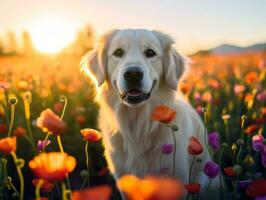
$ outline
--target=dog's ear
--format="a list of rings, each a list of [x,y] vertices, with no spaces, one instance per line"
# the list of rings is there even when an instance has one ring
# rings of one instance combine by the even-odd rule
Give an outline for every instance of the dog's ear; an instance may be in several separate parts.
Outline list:
[[[92,79],[97,85],[97,86],[101,86],[108,77],[107,76],[107,52],[109,44],[111,39],[115,34],[118,30],[113,30],[109,32],[108,32],[100,37],[99,41],[95,49],[87,53],[82,59],[80,64],[81,66],[81,70],[85,76],[86,76]]]
[[[174,90],[176,90],[177,89],[178,81],[187,70],[189,65],[189,59],[185,56],[180,53],[173,47],[174,41],[171,37],[161,32],[157,31],[153,31],[153,32],[158,38],[160,40],[161,46],[163,50],[164,55],[163,56],[163,72],[164,80],[168,87]]]

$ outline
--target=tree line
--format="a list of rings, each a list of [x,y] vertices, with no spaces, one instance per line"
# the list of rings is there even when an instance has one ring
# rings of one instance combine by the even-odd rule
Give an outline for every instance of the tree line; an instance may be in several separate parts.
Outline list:
[[[9,31],[1,35],[0,38],[0,56],[15,55],[34,55],[39,54],[41,53],[35,48],[29,31],[24,31],[19,35],[17,34],[13,31]],[[95,33],[94,29],[91,25],[87,25],[77,31],[75,40],[61,51],[60,53],[65,54],[69,54],[82,55],[93,47],[95,37]]]

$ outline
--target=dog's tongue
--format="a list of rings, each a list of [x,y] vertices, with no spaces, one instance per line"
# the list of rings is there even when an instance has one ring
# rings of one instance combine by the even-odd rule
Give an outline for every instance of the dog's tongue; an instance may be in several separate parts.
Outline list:
[[[140,96],[142,95],[142,92],[139,90],[135,89],[131,89],[128,91],[128,95],[131,96],[135,96],[133,97]]]

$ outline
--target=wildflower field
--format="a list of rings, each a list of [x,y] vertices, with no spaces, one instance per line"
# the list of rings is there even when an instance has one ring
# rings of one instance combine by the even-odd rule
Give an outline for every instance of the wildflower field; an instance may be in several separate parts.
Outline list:
[[[117,184],[131,200],[148,200],[161,199],[166,200],[179,199],[183,196],[187,199],[208,199],[208,191],[200,194],[201,184],[194,182],[192,176],[189,183],[181,183],[166,177],[149,177],[142,179],[129,175],[122,178],[116,183],[109,172],[103,155],[102,136],[97,127],[97,118],[98,106],[93,100],[96,92],[92,83],[85,79],[79,71],[80,56],[66,55],[49,56],[45,55],[36,55],[32,56],[6,56],[0,57],[0,182],[0,199],[6,200],[13,199],[91,199],[95,200],[120,199],[120,194],[116,188]],[[179,89],[194,107],[206,125],[206,141],[212,160],[205,163],[203,171],[211,180],[219,175],[221,181],[217,191],[221,199],[266,199],[266,66],[266,53],[249,53],[237,55],[198,55],[192,56],[191,70],[186,79],[180,84]],[[190,138],[189,152],[195,162],[201,162],[200,156],[202,147],[196,138]],[[162,153],[169,154],[174,153],[170,146],[162,148]],[[159,107],[159,114],[164,116],[164,109],[172,109]],[[168,125],[170,119],[160,121]],[[170,117],[178,117],[173,112]],[[153,113],[151,120],[157,115]]]

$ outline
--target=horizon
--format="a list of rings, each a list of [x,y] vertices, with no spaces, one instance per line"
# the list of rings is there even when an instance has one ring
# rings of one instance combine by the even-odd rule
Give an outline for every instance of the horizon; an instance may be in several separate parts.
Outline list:
[[[199,2],[194,2],[190,1],[184,2],[168,0],[162,4],[158,1],[145,1],[140,5],[128,0],[124,1],[120,0],[113,2],[78,0],[80,1],[69,0],[67,3],[62,0],[39,2],[40,1],[29,0],[24,4],[19,4],[19,0],[2,0],[0,4],[0,18],[5,19],[0,21],[0,37],[5,31],[14,30],[17,34],[27,29],[32,37],[34,45],[39,49],[44,48],[52,48],[57,51],[70,43],[74,38],[77,31],[87,24],[92,25],[96,33],[96,39],[101,34],[113,28],[135,28],[158,29],[163,31],[169,34],[176,39],[177,48],[187,54],[190,54],[202,50],[209,49],[224,44],[230,44],[244,47],[266,41],[266,27],[262,25],[266,24],[266,11],[265,13],[266,3],[261,0],[254,2],[237,0],[233,2],[213,2],[210,0],[206,0]]]

